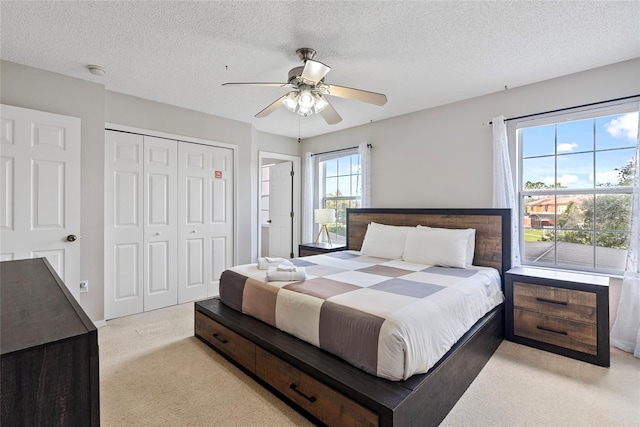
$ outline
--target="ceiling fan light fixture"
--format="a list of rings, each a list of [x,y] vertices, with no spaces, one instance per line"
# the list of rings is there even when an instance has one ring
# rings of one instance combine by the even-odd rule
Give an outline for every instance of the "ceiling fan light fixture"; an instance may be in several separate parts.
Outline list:
[[[282,100],[283,105],[290,111],[292,112],[296,112],[296,109],[298,105],[298,99],[299,93],[292,91]]]
[[[302,90],[299,96],[298,103],[300,107],[301,108],[310,109],[315,105],[316,101],[316,100],[311,91],[307,90]]]
[[[311,114],[313,113],[312,108],[313,107],[307,107],[300,105],[299,106],[297,112],[298,114],[302,116],[306,116]]]
[[[317,94],[314,94],[315,102],[314,109],[315,113],[319,113],[327,107],[328,103],[324,98]]]

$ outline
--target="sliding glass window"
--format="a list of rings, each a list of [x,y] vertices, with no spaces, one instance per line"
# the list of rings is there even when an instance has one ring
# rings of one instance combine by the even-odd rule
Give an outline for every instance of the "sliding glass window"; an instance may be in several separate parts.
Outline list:
[[[318,181],[319,207],[336,209],[336,223],[328,225],[332,241],[342,243],[346,242],[346,208],[360,208],[361,192],[361,171],[360,156],[357,149],[346,150],[328,155],[320,155],[318,162]]]
[[[519,186],[521,221],[522,263],[526,264],[615,274],[624,271],[627,250],[631,208],[632,181],[637,163],[636,152],[638,121],[637,103],[635,105],[583,112],[573,116],[557,116],[518,124]]]

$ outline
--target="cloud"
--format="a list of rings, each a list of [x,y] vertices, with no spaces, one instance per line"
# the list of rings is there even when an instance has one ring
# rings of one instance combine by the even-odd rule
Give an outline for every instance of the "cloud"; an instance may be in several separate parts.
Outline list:
[[[567,186],[571,184],[575,183],[579,181],[579,177],[569,174],[565,174],[559,177],[558,178],[558,182],[563,186]],[[545,177],[543,182],[547,185],[554,185],[555,182],[554,177]]]
[[[619,172],[615,170],[610,170],[612,171],[608,171],[600,172],[596,173],[596,185],[601,184],[605,184],[609,183],[615,185],[619,182],[619,175],[618,177]],[[589,180],[593,182],[593,174],[589,174]]]
[[[606,131],[614,138],[626,138],[630,140],[636,140],[638,136],[638,112],[634,112],[632,113],[628,113],[616,119],[611,120],[610,122],[605,124]]]
[[[574,148],[578,147],[578,144],[573,142],[571,143],[562,143],[557,146],[557,151],[560,152],[568,152],[573,151]]]

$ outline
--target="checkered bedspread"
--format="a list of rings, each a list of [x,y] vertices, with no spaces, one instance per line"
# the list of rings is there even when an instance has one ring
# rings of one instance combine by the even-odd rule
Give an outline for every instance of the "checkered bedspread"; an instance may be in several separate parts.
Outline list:
[[[259,270],[256,264],[241,265],[225,271],[220,279],[220,296],[223,303],[236,310],[254,317],[336,355],[366,372],[392,380],[406,379],[415,374],[427,372],[477,320],[503,301],[499,273],[493,268],[475,267],[467,269],[433,267],[394,260],[362,256],[353,250],[293,259],[294,265],[306,267],[307,279],[299,282],[266,282],[266,270]]]

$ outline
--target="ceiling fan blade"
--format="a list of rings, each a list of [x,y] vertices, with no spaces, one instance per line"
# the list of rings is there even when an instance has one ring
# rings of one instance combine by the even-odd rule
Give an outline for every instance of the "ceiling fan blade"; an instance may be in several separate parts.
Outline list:
[[[321,96],[327,103],[326,107],[319,113],[329,125],[336,124],[343,120],[342,118],[324,96]]]
[[[303,79],[313,83],[317,83],[324,78],[331,69],[332,68],[320,62],[308,59],[305,64],[301,77]]]
[[[281,83],[261,82],[231,82],[227,83],[223,83],[222,86],[257,86],[278,87],[292,87],[292,85],[288,83]]]
[[[255,117],[260,118],[265,117],[270,114],[282,105],[282,102],[284,98],[289,94],[287,93],[259,112],[255,115]]]
[[[336,85],[327,85],[328,89],[329,95],[350,99],[382,106],[387,102],[387,97],[383,94]]]

